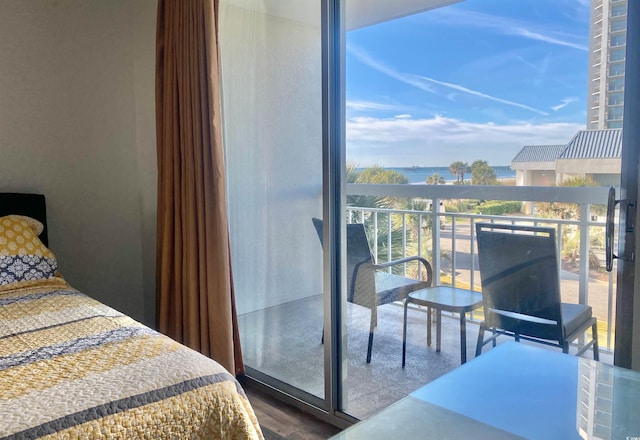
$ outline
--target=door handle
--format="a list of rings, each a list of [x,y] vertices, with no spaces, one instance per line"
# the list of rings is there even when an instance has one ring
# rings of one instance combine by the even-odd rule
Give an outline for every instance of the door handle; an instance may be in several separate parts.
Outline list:
[[[619,257],[613,253],[613,248],[614,234],[615,226],[614,222],[615,212],[615,207],[620,201],[615,199],[615,188],[610,187],[608,195],[606,217],[605,245],[606,249],[606,270],[611,273],[613,266],[613,260]]]

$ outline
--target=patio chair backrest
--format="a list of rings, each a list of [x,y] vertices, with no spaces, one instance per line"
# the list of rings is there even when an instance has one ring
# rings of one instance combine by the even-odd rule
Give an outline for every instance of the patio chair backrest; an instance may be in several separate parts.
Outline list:
[[[374,263],[363,224],[346,224],[347,258],[347,301],[367,307],[371,308],[375,308],[376,304],[375,294],[375,272],[372,266]],[[321,244],[323,243],[322,228],[322,220],[314,217],[312,220]],[[356,279],[356,272],[358,275]]]
[[[481,277],[485,318],[487,325],[520,334],[545,339],[559,339],[563,337],[559,275],[555,236],[555,230],[551,228],[482,223],[476,223],[479,266]]]

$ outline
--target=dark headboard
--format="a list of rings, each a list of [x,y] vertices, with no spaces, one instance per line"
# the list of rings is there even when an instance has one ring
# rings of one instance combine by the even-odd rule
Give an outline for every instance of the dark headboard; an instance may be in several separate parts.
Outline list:
[[[48,247],[48,231],[46,217],[46,209],[45,196],[40,194],[12,193],[0,193],[0,216],[14,214],[27,216],[35,219],[39,221],[44,225],[44,229],[38,238]]]

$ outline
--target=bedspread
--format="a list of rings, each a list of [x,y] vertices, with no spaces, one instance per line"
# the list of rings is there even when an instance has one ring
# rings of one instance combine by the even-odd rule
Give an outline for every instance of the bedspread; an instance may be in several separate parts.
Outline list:
[[[18,288],[0,290],[0,438],[61,438],[184,439],[195,438],[218,439],[261,439],[262,435],[253,411],[241,387],[233,376],[216,362],[192,350],[71,288],[64,280],[54,278]]]

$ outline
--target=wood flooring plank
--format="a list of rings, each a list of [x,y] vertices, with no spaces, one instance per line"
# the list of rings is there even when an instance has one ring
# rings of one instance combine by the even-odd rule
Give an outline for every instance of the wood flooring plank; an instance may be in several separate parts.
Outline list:
[[[276,398],[248,384],[242,385],[253,408],[260,425],[264,427],[285,440],[324,440],[338,433],[341,429],[323,421],[291,405],[287,404]]]

